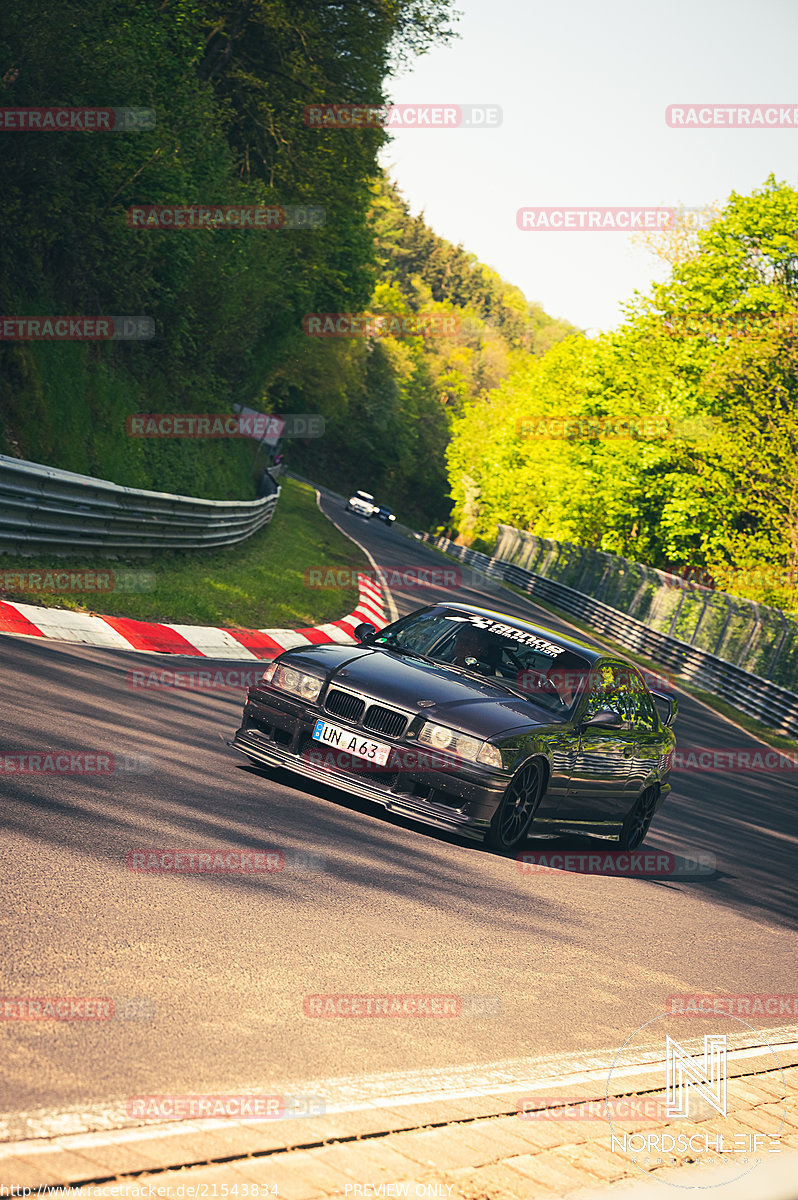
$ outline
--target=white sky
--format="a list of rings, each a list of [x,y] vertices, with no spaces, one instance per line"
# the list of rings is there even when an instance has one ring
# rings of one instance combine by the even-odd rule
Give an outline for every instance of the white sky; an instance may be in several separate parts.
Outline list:
[[[458,24],[460,39],[419,59],[388,90],[393,103],[500,104],[504,113],[499,129],[426,129],[397,131],[381,157],[415,213],[423,210],[428,224],[442,236],[472,252],[551,313],[591,330],[614,327],[621,318],[619,303],[664,274],[662,265],[621,231],[546,232],[517,230],[516,211],[525,206],[703,205],[760,187],[770,173],[798,187],[798,129],[669,129],[664,109],[675,102],[798,105],[798,3],[794,0],[602,0],[454,0],[463,15]]]

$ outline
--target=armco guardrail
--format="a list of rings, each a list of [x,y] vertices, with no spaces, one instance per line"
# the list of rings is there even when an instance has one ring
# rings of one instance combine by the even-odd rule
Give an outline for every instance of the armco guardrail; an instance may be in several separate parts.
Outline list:
[[[798,694],[737,666],[695,646],[652,629],[623,612],[570,587],[496,557],[491,557],[455,544],[445,538],[433,538],[426,534],[424,539],[449,554],[480,569],[490,578],[509,583],[530,595],[588,622],[599,634],[604,633],[630,651],[664,664],[678,677],[708,692],[719,695],[737,708],[787,736],[798,736]]]
[[[233,544],[246,539],[271,520],[281,490],[275,482],[273,493],[254,501],[215,501],[123,487],[107,481],[6,456],[0,455],[0,548],[1,552],[31,554],[40,549],[66,556],[83,547],[109,550],[213,547]]]
[[[798,690],[798,621],[779,609],[737,596],[608,552],[541,537],[501,524],[494,557],[585,594],[623,613],[655,631],[686,643],[787,689]],[[792,576],[785,570],[785,582]]]

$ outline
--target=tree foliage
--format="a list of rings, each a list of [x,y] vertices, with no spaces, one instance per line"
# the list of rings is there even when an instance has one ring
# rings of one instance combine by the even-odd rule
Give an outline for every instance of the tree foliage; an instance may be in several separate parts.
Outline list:
[[[470,402],[500,384],[512,367],[574,329],[565,322],[552,320],[538,305],[529,305],[522,293],[463,249],[438,236],[419,215],[413,215],[393,182],[381,177],[373,188],[370,222],[375,248],[374,287],[365,311],[395,315],[423,329],[423,318],[448,319],[452,334],[419,333],[373,340],[297,338],[293,355],[287,357],[266,386],[271,405],[282,412],[302,411],[309,396],[327,421],[325,439],[290,448],[290,461],[311,477],[343,491],[361,486],[386,499],[407,522],[433,525],[446,522],[450,511],[446,473],[446,452],[453,418]]]
[[[709,228],[698,233],[695,252],[674,255],[670,278],[629,302],[622,327],[595,340],[571,336],[541,358],[524,361],[492,393],[469,404],[455,421],[448,459],[455,506],[454,519],[468,536],[490,540],[501,521],[539,534],[620,553],[657,566],[682,568],[714,578],[720,587],[770,603],[794,608],[798,599],[798,377],[798,192],[772,178],[749,196],[733,194]],[[625,436],[605,436],[620,417],[632,420]],[[566,416],[583,422],[561,430],[550,418]]]
[[[288,0],[6,0],[0,34],[0,105],[152,108],[156,127],[131,133],[4,133],[0,177],[4,199],[0,283],[3,314],[145,315],[154,319],[157,332],[153,341],[124,344],[5,344],[0,351],[0,449],[73,469],[113,475],[119,482],[224,494],[247,486],[252,447],[232,444],[136,443],[124,439],[124,417],[134,411],[230,411],[233,402],[251,404],[263,397],[266,382],[292,351],[305,312],[362,308],[373,290],[373,242],[367,218],[384,132],[378,127],[350,132],[308,128],[303,116],[305,105],[322,100],[382,104],[386,71],[396,54],[418,53],[449,33],[450,8],[446,0],[375,0],[365,4]],[[326,208],[326,224],[321,229],[138,231],[127,227],[126,210],[135,204],[312,204]],[[304,397],[301,411],[314,411],[312,398]]]
[[[123,344],[6,344],[0,351],[0,451],[115,479],[119,483],[217,496],[244,494],[252,486],[252,445],[231,442],[135,441],[124,436],[125,416],[135,412],[230,412],[235,402],[270,412],[323,414],[326,437],[286,445],[289,464],[341,489],[367,485],[413,522],[441,521],[448,513],[445,453],[452,413],[505,377],[516,353],[538,352],[566,330],[471,255],[434,234],[381,176],[376,159],[389,134],[377,124],[358,129],[314,128],[305,118],[305,108],[325,102],[380,107],[387,102],[391,70],[451,37],[455,14],[448,0],[59,0],[7,0],[0,42],[0,106],[92,106],[154,109],[154,129],[106,134],[18,133],[4,136],[0,169],[4,198],[0,283],[4,314],[147,315],[158,330],[153,341]],[[323,228],[134,231],[126,223],[126,209],[147,204],[313,205],[325,208]],[[400,314],[440,311],[466,320],[461,337],[318,341],[303,334],[303,316],[314,313],[357,313],[370,308]]]

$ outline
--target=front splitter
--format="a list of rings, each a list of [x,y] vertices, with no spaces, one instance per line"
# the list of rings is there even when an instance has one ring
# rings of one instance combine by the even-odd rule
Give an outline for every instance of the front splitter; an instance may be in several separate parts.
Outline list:
[[[481,842],[489,827],[489,821],[478,822],[460,810],[451,810],[422,799],[395,795],[357,778],[347,776],[346,781],[328,769],[312,764],[276,747],[273,743],[265,744],[257,738],[237,737],[233,739],[224,738],[226,744],[249,759],[270,767],[276,767],[376,803],[388,811]]]

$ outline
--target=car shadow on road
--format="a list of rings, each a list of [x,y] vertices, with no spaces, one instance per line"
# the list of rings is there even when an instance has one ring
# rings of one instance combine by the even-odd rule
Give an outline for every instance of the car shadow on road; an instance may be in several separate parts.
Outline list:
[[[5,825],[97,854],[121,853],[119,842],[140,844],[144,829],[170,829],[172,838],[201,835],[251,847],[262,844],[264,813],[279,817],[281,840],[295,849],[350,843],[377,863],[386,852],[403,856],[399,874],[368,872],[371,887],[417,891],[420,900],[430,901],[448,873],[436,846],[456,848],[458,866],[445,886],[447,895],[465,894],[478,883],[486,854],[499,858],[479,843],[426,826],[334,788],[287,774],[260,778],[220,742],[219,731],[237,728],[244,690],[205,693],[175,688],[144,690],[131,686],[130,671],[144,661],[140,655],[1,637],[0,647],[4,660],[5,752],[48,747],[65,751],[81,748],[141,759],[140,769],[85,781],[5,776],[2,785],[7,797]],[[794,928],[796,906],[794,860],[795,834],[795,771],[791,774],[674,773],[674,792],[657,814],[646,843],[683,855],[713,854],[717,861],[716,873],[679,881],[678,887],[763,921],[772,920]],[[686,705],[680,720],[690,733],[679,744],[732,746],[757,743],[700,705]],[[222,669],[257,668],[257,664],[146,656],[152,667]],[[496,917],[512,923],[518,919],[516,867],[497,899]],[[534,896],[538,919],[555,921],[558,905]],[[69,817],[64,823],[31,819],[35,811]],[[236,794],[241,778],[249,779],[246,795]],[[370,818],[365,826],[352,821],[356,814]],[[584,845],[567,838],[558,848]],[[346,876],[354,880],[358,873],[349,863]],[[237,886],[254,886],[242,877]],[[567,936],[578,936],[572,924]]]

